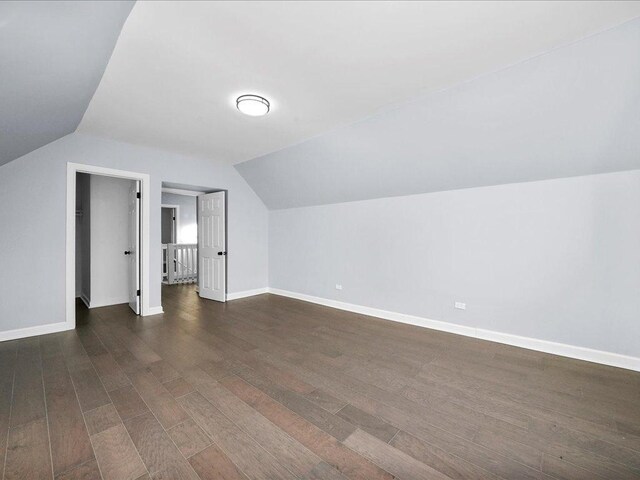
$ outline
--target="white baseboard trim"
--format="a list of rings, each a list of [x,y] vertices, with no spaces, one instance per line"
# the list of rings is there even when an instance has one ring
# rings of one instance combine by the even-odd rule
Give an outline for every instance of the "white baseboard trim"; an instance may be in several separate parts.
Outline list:
[[[142,316],[148,316],[161,314],[165,313],[162,306],[158,306],[156,307],[149,307],[148,311],[147,312],[143,312]]]
[[[356,313],[398,322],[490,341],[586,361],[637,371],[640,371],[640,358],[565,344],[482,329],[445,322],[353,304],[274,288],[268,288],[269,293],[296,299]]]
[[[74,329],[75,328],[66,322],[57,323],[23,328],[0,332],[0,341],[5,341],[18,339],[41,335],[61,332]]]
[[[89,309],[126,303],[128,303],[128,300],[124,302],[120,301],[116,303],[106,303],[95,305],[97,304],[92,305],[88,298],[84,294],[81,294],[75,298],[80,298],[83,302]],[[148,316],[162,314],[164,313],[162,305],[157,307],[149,307],[148,312],[142,312],[140,316]]]
[[[115,298],[107,299],[100,301],[90,301],[90,308],[100,308],[110,306],[125,304],[129,304],[129,297],[125,298]]]
[[[248,297],[262,294],[269,293],[269,289],[265,287],[266,288],[262,288],[244,291],[232,293],[227,293],[226,298],[227,301],[230,301],[234,300]]]
[[[476,329],[476,338],[497,342],[565,357],[621,368],[637,371],[640,371],[640,358],[604,351],[550,341],[481,329]]]

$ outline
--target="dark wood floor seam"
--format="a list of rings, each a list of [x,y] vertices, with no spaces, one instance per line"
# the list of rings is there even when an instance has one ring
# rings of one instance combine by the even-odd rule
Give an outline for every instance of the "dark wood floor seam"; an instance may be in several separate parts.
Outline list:
[[[9,443],[11,423],[11,417],[13,409],[13,400],[15,385],[16,368],[18,355],[18,350],[17,345],[15,349],[15,354],[12,378],[12,384],[10,398],[9,414],[7,424],[7,431],[6,435],[3,461],[2,476],[1,478],[4,479],[6,470],[6,462],[8,454]]]
[[[53,457],[51,443],[51,437],[49,423],[48,408],[46,398],[47,400],[47,395],[45,387],[43,369],[41,369],[41,376],[43,396],[44,402],[45,416],[47,428],[48,445],[49,449],[49,454],[51,469],[51,476],[52,480],[55,478],[55,474],[53,464]]]
[[[399,428],[398,431],[393,435],[394,436],[390,438],[387,443],[391,445],[391,444],[401,430]]]

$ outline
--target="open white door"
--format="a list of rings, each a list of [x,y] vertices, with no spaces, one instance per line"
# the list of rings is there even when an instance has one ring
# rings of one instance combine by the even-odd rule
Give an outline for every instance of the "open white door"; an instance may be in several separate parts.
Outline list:
[[[128,210],[129,218],[129,243],[128,250],[124,252],[129,258],[129,304],[131,308],[136,314],[140,314],[140,181],[132,181],[129,194],[129,206]]]
[[[199,293],[200,297],[222,302],[226,301],[226,255],[225,192],[217,192],[198,196],[198,254],[199,258],[198,279]]]

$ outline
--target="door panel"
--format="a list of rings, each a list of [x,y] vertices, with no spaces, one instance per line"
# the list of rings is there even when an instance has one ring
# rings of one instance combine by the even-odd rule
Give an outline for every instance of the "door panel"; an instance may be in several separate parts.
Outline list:
[[[199,278],[199,293],[201,297],[223,302],[226,300],[226,271],[225,192],[216,192],[198,196],[198,232]]]
[[[140,198],[139,200],[140,185],[140,181],[132,181],[129,193],[129,246],[127,255],[129,256],[129,304],[131,308],[136,314],[140,314],[140,296],[138,293],[140,290]]]

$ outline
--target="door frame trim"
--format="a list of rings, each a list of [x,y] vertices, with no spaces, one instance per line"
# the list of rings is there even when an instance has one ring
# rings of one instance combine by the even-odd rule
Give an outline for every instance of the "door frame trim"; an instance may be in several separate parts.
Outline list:
[[[141,315],[144,316],[153,314],[149,306],[150,276],[150,196],[151,187],[150,175],[146,174],[91,165],[67,162],[66,222],[66,324],[69,329],[74,329],[76,324],[75,305],[75,264],[76,244],[75,240],[76,230],[75,210],[76,204],[76,173],[85,173],[140,181],[141,203],[141,254],[140,258],[141,264],[140,278],[141,302]]]

